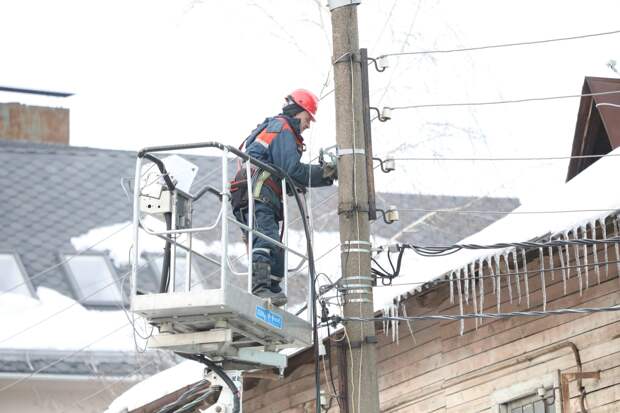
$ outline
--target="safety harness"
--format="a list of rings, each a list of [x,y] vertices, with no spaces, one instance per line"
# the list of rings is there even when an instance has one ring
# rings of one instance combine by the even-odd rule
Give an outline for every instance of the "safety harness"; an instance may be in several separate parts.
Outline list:
[[[278,210],[281,210],[282,191],[281,180],[271,175],[271,173],[254,165],[250,165],[252,195],[254,199],[263,202],[274,203],[261,197],[261,193],[263,186],[267,186],[276,196],[278,205],[271,205]],[[241,150],[254,142],[261,144],[268,149],[273,140],[277,137],[281,130],[287,130],[292,132],[296,139],[297,147],[300,154],[306,149],[303,140],[290,125],[287,118],[283,116],[277,116],[276,119],[282,120],[282,129],[278,131],[269,131],[267,128],[268,122],[265,122],[262,127],[258,129],[251,135],[242,142],[239,148]],[[248,207],[248,183],[247,171],[244,164],[239,163],[234,179],[230,182],[231,200],[231,205],[234,210],[240,210]]]

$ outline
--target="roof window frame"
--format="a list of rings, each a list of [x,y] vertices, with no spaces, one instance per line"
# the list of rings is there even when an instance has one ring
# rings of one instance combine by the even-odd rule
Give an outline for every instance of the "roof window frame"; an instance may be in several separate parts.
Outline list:
[[[31,279],[28,273],[25,268],[17,251],[13,250],[0,250],[0,255],[7,255],[12,256],[21,275],[24,283],[27,287],[29,291],[32,298],[39,299]],[[9,291],[0,291],[0,294],[10,293],[15,290],[11,290]]]
[[[126,306],[128,302],[121,289],[121,280],[109,257],[106,253],[88,252],[90,253],[65,252],[61,252],[59,255],[66,275],[69,281],[70,286],[76,300],[82,305],[86,307],[100,307],[107,308],[121,306]],[[102,258],[113,280],[120,298],[118,301],[112,301],[92,300],[88,298],[84,301],[81,288],[73,270],[69,262],[81,257],[95,257]]]

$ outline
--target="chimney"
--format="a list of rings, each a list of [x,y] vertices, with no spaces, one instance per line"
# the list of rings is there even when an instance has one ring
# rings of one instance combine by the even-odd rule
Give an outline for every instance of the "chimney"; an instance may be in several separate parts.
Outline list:
[[[18,103],[0,103],[0,139],[6,139],[42,143],[69,144],[69,110],[64,108],[57,108],[26,105]]]

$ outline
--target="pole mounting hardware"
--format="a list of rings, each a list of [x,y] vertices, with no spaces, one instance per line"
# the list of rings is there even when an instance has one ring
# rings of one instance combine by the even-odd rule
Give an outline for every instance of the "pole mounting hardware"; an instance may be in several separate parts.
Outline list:
[[[380,56],[377,58],[367,57],[368,60],[372,61],[375,67],[375,68],[378,72],[382,72],[386,70],[385,69],[389,67],[389,61],[387,56]]]
[[[399,221],[399,213],[397,207],[393,205],[390,205],[387,210],[378,209],[376,210],[381,212],[385,223],[387,224],[391,224],[397,221]]]
[[[357,5],[361,3],[361,0],[328,0],[328,6],[330,10],[331,11],[332,11],[340,7]]]
[[[369,107],[370,110],[372,110],[376,111],[377,115],[377,119],[382,122],[385,122],[391,119],[391,115],[392,109],[388,107],[384,107],[381,112],[377,107]]]
[[[388,173],[395,170],[396,168],[395,159],[391,157],[388,157],[384,160],[378,157],[374,157],[371,159],[378,161],[379,161],[382,172],[387,173]]]

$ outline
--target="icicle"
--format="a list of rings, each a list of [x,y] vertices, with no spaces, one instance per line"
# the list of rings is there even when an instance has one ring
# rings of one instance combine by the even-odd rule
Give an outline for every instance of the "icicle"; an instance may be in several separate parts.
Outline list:
[[[520,305],[521,303],[521,288],[519,271],[517,253],[516,254],[516,249],[515,249],[511,251],[513,259],[513,262],[515,270],[515,279],[517,288],[518,302]]]
[[[588,256],[588,252],[587,245],[583,245],[584,257],[584,262],[585,274],[586,282],[585,286],[586,290],[588,289],[589,285],[589,271]],[[581,228],[581,231],[583,238],[587,238],[587,224]]]
[[[510,274],[510,270],[508,262],[507,254],[503,253],[501,254],[500,255],[500,265],[502,260],[503,260],[505,268],[505,271],[508,289],[509,299],[510,304],[513,304],[512,283]]]
[[[472,290],[471,289],[472,302],[475,315],[477,312],[477,294],[476,290],[475,267],[475,260],[474,262],[469,264],[469,270],[471,278],[471,284]],[[476,316],[475,321],[475,328],[477,331],[478,327],[478,319]]]
[[[482,313],[484,312],[484,299],[485,293],[484,289],[485,281],[484,266],[485,260],[480,258],[479,263],[480,285],[480,293],[479,291],[480,297],[479,304],[480,308],[479,312]],[[484,320],[480,318],[481,322]]]
[[[468,272],[468,268],[467,266],[462,269],[464,276],[464,292],[465,304],[469,304],[469,284],[470,278]]]
[[[396,320],[392,320],[392,342],[398,341],[398,321]],[[393,305],[391,308],[392,317],[398,317],[398,309],[397,305]]]
[[[384,319],[382,324],[383,330],[385,336],[388,337],[389,333],[389,321],[386,319]],[[385,305],[383,309],[383,312],[386,317],[389,317],[390,315],[390,307],[387,305]]]
[[[549,246],[548,248],[550,269],[551,271],[551,280],[554,281],[555,279],[555,272],[553,254],[553,247]]]
[[[414,335],[413,328],[413,321],[408,319],[405,302],[402,302],[402,311],[403,315],[407,321],[407,325],[411,335],[413,342],[414,345],[418,344],[417,343]]]
[[[583,291],[582,282],[581,260],[580,257],[578,245],[574,244],[574,249],[576,262],[577,272],[580,296],[581,296]],[[573,232],[574,239],[577,239],[576,230],[575,228]]]
[[[604,249],[605,271],[605,279],[607,279],[609,275],[609,263],[608,244],[604,243]],[[605,218],[601,218],[599,222],[602,229],[602,235],[604,240],[607,240],[606,220]]]
[[[570,247],[567,243],[565,246],[566,258],[566,266],[567,264],[566,272],[566,276],[567,280],[569,280],[571,275],[570,270]],[[569,240],[569,237],[568,232],[565,232],[564,235],[565,240]]]
[[[397,320],[395,320],[395,324],[394,328],[396,333],[395,334],[396,340],[396,344],[399,345],[399,337],[400,333],[399,330],[400,322]],[[397,302],[394,308],[395,309],[396,317],[399,317],[399,305],[400,295],[397,299]]]
[[[449,290],[450,304],[454,304],[454,272],[451,272],[449,279],[450,279],[449,286]]]
[[[460,314],[463,315],[464,313],[463,302],[463,298],[461,281],[461,270],[458,270],[457,275],[457,290],[459,301]],[[460,321],[460,335],[464,335],[464,320],[463,317]]]
[[[496,283],[495,274],[493,270],[493,257],[490,257],[488,261],[488,264],[490,271],[489,275],[491,276],[492,286],[492,290],[495,291],[496,291]]]
[[[501,276],[501,271],[499,267],[499,261],[497,255],[492,258],[495,264],[494,269],[492,265],[491,269],[493,277],[496,281],[495,285],[496,287],[496,293],[497,313],[501,312],[501,281],[500,274]]]
[[[596,244],[592,244],[593,260],[593,264],[595,269],[595,273],[597,278],[597,284],[600,285],[601,281],[599,264],[597,247]],[[592,239],[595,240],[597,239],[596,234],[597,233],[596,226],[596,221],[594,221],[590,223],[591,229]]]
[[[567,293],[567,270],[562,246],[558,246],[559,251],[559,255],[561,268],[563,285],[563,292],[565,296]],[[562,235],[560,235],[560,240],[562,239]]]
[[[547,299],[546,292],[545,273],[543,248],[539,246],[539,258],[540,270],[541,284],[543,300],[543,311],[546,311],[546,303]]]
[[[620,277],[620,248],[618,242],[614,243],[614,244],[616,260],[617,274],[618,277]],[[620,235],[620,230],[618,222],[618,217],[615,217],[611,220],[613,220],[615,232],[615,237],[619,237]]]
[[[526,256],[525,249],[521,248],[522,262],[523,260],[524,280],[525,288],[526,300],[527,308],[530,308],[530,303],[529,282],[529,273],[527,265],[527,261]]]

